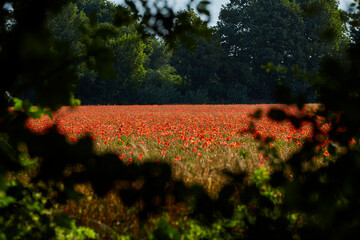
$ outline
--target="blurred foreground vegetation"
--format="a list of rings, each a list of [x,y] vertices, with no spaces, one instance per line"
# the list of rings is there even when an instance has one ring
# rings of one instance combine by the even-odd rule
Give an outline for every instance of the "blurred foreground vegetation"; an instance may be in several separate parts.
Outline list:
[[[279,109],[275,109],[269,113],[270,117],[279,121],[290,120],[295,127],[306,121],[313,124],[314,136],[306,141],[302,148],[284,163],[274,162],[272,174],[260,169],[256,171],[252,183],[244,183],[245,173],[225,172],[231,180],[222,188],[216,198],[211,198],[201,186],[187,186],[181,181],[171,179],[171,167],[165,164],[149,163],[140,166],[123,164],[114,154],[98,155],[93,152],[91,137],[82,138],[76,145],[70,145],[54,128],[44,135],[33,134],[23,126],[26,118],[47,114],[63,105],[75,105],[80,102],[74,98],[86,86],[90,86],[89,80],[119,78],[124,87],[114,97],[128,96],[129,104],[135,97],[141,84],[147,81],[166,79],[166,84],[176,84],[187,79],[175,73],[168,64],[157,64],[149,60],[147,69],[144,64],[145,58],[152,58],[149,52],[168,51],[156,38],[134,40],[150,34],[161,36],[172,48],[181,42],[191,49],[197,37],[207,35],[208,31],[192,11],[175,13],[166,4],[154,9],[141,0],[144,9],[130,1],[126,1],[128,8],[99,1],[113,11],[113,24],[108,21],[110,14],[103,8],[102,12],[77,11],[87,3],[64,0],[52,1],[10,0],[1,2],[0,19],[0,64],[3,75],[0,85],[0,92],[5,95],[0,99],[0,239],[29,239],[94,238],[97,234],[93,230],[77,226],[74,220],[58,211],[58,205],[83,196],[74,188],[77,183],[90,183],[98,197],[104,196],[119,180],[129,187],[136,181],[142,181],[141,188],[122,188],[116,193],[126,205],[131,206],[141,201],[142,208],[136,213],[138,221],[143,222],[149,217],[160,212],[168,197],[173,197],[174,201],[189,205],[190,212],[185,227],[172,228],[166,220],[160,220],[148,235],[152,239],[210,238],[279,239],[343,239],[360,236],[359,165],[360,82],[359,78],[360,44],[357,40],[358,26],[358,14],[346,14],[335,11],[336,18],[321,31],[323,39],[341,52],[321,58],[321,64],[313,68],[304,67],[306,62],[298,67],[313,73],[294,70],[295,76],[306,79],[313,89],[322,107],[304,116],[289,116]],[[303,107],[305,97],[286,83],[263,82],[267,87],[274,86],[274,100],[288,104],[296,104],[299,108]],[[327,148],[334,159],[325,166],[318,168],[312,166],[312,158],[318,154],[317,148],[326,134],[332,142]],[[315,15],[325,9],[333,13],[334,1],[299,1],[300,6],[305,5],[307,13],[326,19],[326,15]],[[257,68],[257,54],[248,49],[250,60],[243,59],[241,53],[226,53],[241,62],[256,64],[246,68],[243,73],[255,78],[262,75]],[[288,16],[292,22],[300,17],[299,6],[289,1],[280,1],[285,7],[278,17]],[[275,63],[266,65],[265,69],[280,79],[289,72],[285,70],[289,65],[279,66],[279,62],[269,59]],[[335,19],[347,22],[354,37],[343,47],[341,26]],[[261,12],[260,0],[239,9],[249,8],[249,14],[259,9],[259,16],[271,12],[266,8]],[[331,127],[329,132],[324,133],[314,116],[321,116]],[[197,6],[197,11],[206,15],[208,2],[202,1]],[[240,32],[242,41],[259,41],[244,31]],[[251,18],[250,24],[256,25],[257,11]],[[74,24],[76,27],[56,27],[57,24]],[[242,46],[231,45],[231,51],[242,50]],[[37,104],[35,109],[27,99],[27,95]],[[107,94],[113,93],[118,88],[104,84],[111,89]],[[18,180],[24,171],[28,172],[22,181]],[[229,6],[238,5],[241,1],[231,1]],[[295,53],[286,52],[286,57],[293,58]],[[57,13],[70,15],[56,19]],[[194,87],[201,78],[191,80]],[[133,67],[122,68],[124,64],[135,64]],[[227,19],[223,10],[220,21]],[[262,88],[254,87],[249,94]],[[271,29],[271,22],[263,29]],[[151,42],[152,50],[145,50]],[[132,50],[141,53],[131,55]],[[203,226],[214,226],[211,230]],[[228,7],[232,11],[238,7]],[[253,117],[261,117],[259,112]],[[262,139],[266,143],[272,139]],[[262,82],[250,80],[255,84]],[[70,31],[62,34],[63,29]],[[301,48],[294,46],[293,51]],[[249,132],[256,131],[250,127]]]

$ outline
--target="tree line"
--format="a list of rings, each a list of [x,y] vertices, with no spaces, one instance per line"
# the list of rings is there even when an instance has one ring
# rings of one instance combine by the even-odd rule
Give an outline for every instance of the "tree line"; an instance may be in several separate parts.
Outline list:
[[[283,84],[289,87],[294,95],[305,98],[307,102],[317,102],[316,92],[309,82],[296,77],[299,71],[314,72],[318,70],[322,58],[327,55],[339,55],[350,40],[347,35],[342,12],[335,0],[321,6],[312,0],[291,1],[287,0],[277,1],[246,1],[232,0],[222,6],[217,26],[207,27],[206,23],[191,9],[182,12],[190,23],[196,23],[202,30],[204,38],[198,38],[188,34],[187,38],[195,42],[186,46],[180,43],[175,43],[176,47],[172,49],[165,40],[148,31],[146,39],[139,32],[140,22],[137,20],[116,29],[116,33],[104,44],[113,51],[107,55],[112,58],[115,71],[112,76],[101,77],[93,71],[87,71],[83,60],[79,60],[76,67],[79,78],[74,95],[85,105],[98,104],[174,104],[178,103],[193,104],[269,103],[276,102],[274,95],[274,87],[278,84]],[[50,21],[49,26],[55,38],[68,42],[75,53],[80,56],[85,53],[83,33],[86,30],[86,24],[93,22],[102,27],[112,24],[116,10],[116,4],[105,0],[80,0],[63,8],[61,13]],[[269,62],[274,65],[288,69],[287,72],[268,72],[263,66]],[[324,34],[331,35],[333,42],[323,41]]]
[[[42,113],[52,114],[45,109],[55,110],[64,105],[77,105],[73,93],[82,77],[105,79],[116,76],[112,46],[116,45],[115,38],[120,30],[127,31],[122,27],[136,18],[137,8],[127,1],[131,11],[120,7],[115,8],[113,27],[100,21],[109,15],[99,13],[95,15],[91,13],[77,31],[69,32],[66,36],[79,40],[65,42],[53,37],[54,28],[49,28],[48,18],[58,13],[59,8],[75,2],[67,0],[47,1],[20,1],[8,0],[0,11],[0,65],[4,81],[0,81],[0,92],[5,93],[0,99],[0,235],[2,239],[59,239],[59,233],[74,239],[74,234],[80,234],[82,239],[94,237],[90,231],[75,225],[74,219],[57,212],[57,206],[71,199],[78,199],[82,195],[74,189],[77,183],[90,183],[97,195],[104,196],[116,181],[126,181],[128,186],[139,179],[144,182],[142,189],[122,189],[118,194],[125,203],[131,206],[142,197],[144,209],[138,215],[142,220],[162,210],[162,204],[157,205],[155,199],[163,200],[167,196],[174,196],[177,202],[184,202],[194,207],[191,216],[206,225],[219,218],[230,219],[240,211],[240,219],[234,224],[224,225],[224,231],[236,239],[346,239],[360,236],[359,172],[360,168],[359,122],[360,72],[359,13],[342,16],[351,28],[349,46],[346,51],[322,59],[315,76],[293,70],[298,77],[306,79],[313,85],[318,99],[322,106],[310,114],[302,116],[287,115],[280,109],[272,109],[268,115],[273,119],[279,121],[289,120],[297,129],[303,122],[312,123],[314,132],[312,138],[306,139],[301,149],[282,164],[275,161],[274,173],[257,172],[258,182],[250,185],[244,181],[244,174],[226,172],[230,179],[214,200],[199,186],[190,187],[180,180],[171,179],[171,169],[168,165],[149,162],[141,166],[134,165],[126,166],[115,154],[98,155],[93,152],[91,137],[85,137],[75,144],[68,144],[63,136],[53,127],[46,135],[36,135],[23,126],[28,117],[39,117]],[[140,21],[139,26],[133,25],[141,36],[145,36],[145,31],[152,31],[163,37],[170,46],[176,45],[178,40],[190,47],[194,47],[192,38],[206,33],[199,23],[191,25],[187,13],[175,15],[156,9]],[[313,157],[322,155],[324,149],[319,148],[324,133],[317,117],[330,127],[328,137],[333,142],[326,147],[331,159],[319,168],[313,168]],[[300,110],[305,102],[293,95],[290,86],[278,84],[275,90],[279,102],[297,105]],[[339,37],[337,25],[329,25],[321,31],[322,37],[341,50],[342,44],[336,41]],[[181,238],[165,222],[153,232],[153,239]],[[318,1],[319,5],[308,6],[305,11],[310,15],[332,6],[332,1]],[[266,66],[265,70],[272,74],[290,74],[287,69],[275,64]],[[39,103],[35,109],[27,100],[9,99],[8,90],[13,96],[30,95]],[[273,200],[271,193],[273,188],[281,189],[284,197],[280,203]],[[264,152],[272,139],[264,139]],[[236,10],[250,7],[250,0],[248,5],[230,8]],[[255,60],[258,53],[250,52],[250,58]],[[241,35],[249,32],[249,28],[242,28]],[[236,48],[232,48],[235,57],[240,56]],[[67,24],[77,24],[79,20],[74,19]],[[78,169],[70,173],[64,170],[73,168]],[[290,170],[293,176],[290,181],[287,177]],[[25,171],[29,178],[21,179]],[[235,209],[234,199],[240,208]],[[59,19],[52,24],[62,24]],[[71,29],[58,27],[59,31]],[[355,5],[359,11],[359,1]],[[249,50],[241,46],[240,50]],[[311,58],[318,56],[314,52]]]

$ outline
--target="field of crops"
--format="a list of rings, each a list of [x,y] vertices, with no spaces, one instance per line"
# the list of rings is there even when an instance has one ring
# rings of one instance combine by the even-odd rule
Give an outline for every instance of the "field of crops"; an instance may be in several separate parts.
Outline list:
[[[260,109],[264,114],[272,107],[284,108],[288,112],[297,110],[277,105],[170,105],[166,106],[85,106],[72,109],[65,107],[55,114],[52,120],[48,117],[28,121],[28,126],[31,130],[41,133],[54,123],[58,124],[58,130],[69,138],[70,143],[90,132],[96,151],[100,153],[111,152],[118,154],[120,159],[129,163],[136,162],[140,163],[150,159],[160,161],[171,161],[177,175],[185,177],[189,174],[196,175],[194,178],[211,179],[210,172],[212,168],[226,168],[235,169],[239,167],[250,171],[257,167],[265,164],[268,159],[259,152],[254,138],[258,136],[264,138],[268,137],[274,139],[274,144],[282,147],[283,158],[291,150],[287,147],[301,146],[302,139],[312,135],[310,126],[304,126],[300,129],[295,129],[289,122],[281,123],[272,121],[264,115],[261,119],[255,121],[250,116]],[[256,132],[246,132],[253,120]]]
[[[210,194],[215,194],[226,180],[219,170],[226,169],[233,171],[246,171],[251,174],[254,170],[262,166],[271,170],[269,164],[274,156],[259,149],[260,142],[266,139],[274,139],[267,147],[276,149],[279,154],[276,158],[284,160],[301,146],[304,138],[311,136],[311,126],[305,125],[296,130],[289,122],[276,122],[269,119],[265,114],[269,109],[274,107],[283,109],[296,115],[301,114],[296,109],[279,105],[173,105],[169,106],[84,106],[73,108],[63,107],[51,119],[47,116],[40,119],[28,119],[27,126],[34,132],[42,133],[53,124],[57,124],[58,130],[68,138],[69,142],[73,142],[89,133],[94,142],[94,151],[99,154],[110,152],[117,154],[120,161],[124,161],[130,164],[141,164],[147,161],[166,162],[171,164],[173,168],[173,177],[181,179],[189,184],[196,183],[203,185]],[[134,233],[136,226],[136,220],[131,218],[130,210],[123,207],[119,199],[114,195],[110,194],[104,199],[100,199],[93,195],[90,188],[83,186],[78,186],[89,196],[80,202],[71,202],[63,209],[68,213],[78,219],[82,225],[94,226],[94,222],[104,228],[121,228]],[[182,211],[181,207],[169,207],[168,214],[176,214]],[[251,117],[259,108],[263,113],[263,117],[256,120]],[[252,128],[252,120],[255,128],[251,131],[246,131]],[[309,104],[308,108],[314,107]]]

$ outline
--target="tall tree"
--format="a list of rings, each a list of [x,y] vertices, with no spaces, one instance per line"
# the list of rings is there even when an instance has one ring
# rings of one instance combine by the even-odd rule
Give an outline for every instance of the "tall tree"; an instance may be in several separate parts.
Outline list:
[[[274,99],[272,90],[278,79],[287,82],[295,92],[303,91],[308,89],[308,85],[290,78],[289,75],[274,73],[267,74],[261,67],[269,62],[289,68],[293,65],[297,65],[301,69],[312,71],[318,68],[319,64],[319,59],[333,50],[332,45],[328,43],[321,42],[319,36],[320,32],[331,24],[331,26],[342,27],[335,24],[340,23],[337,14],[338,4],[335,0],[330,4],[326,6],[326,13],[322,14],[320,24],[315,20],[304,19],[303,11],[300,4],[298,2],[286,0],[277,1],[269,0],[252,0],[248,1],[238,0],[231,0],[229,3],[222,7],[217,27],[222,40],[222,46],[231,61],[236,62],[234,71],[238,72],[238,82],[246,82],[246,79],[251,79],[251,82],[247,82],[250,86],[252,94],[252,98],[262,101],[270,101]],[[315,28],[316,24],[320,25]]]
[[[113,18],[116,10],[116,6],[110,2],[102,0],[81,0],[64,7],[60,14],[50,20],[49,26],[53,34],[56,38],[69,43],[75,55],[79,57],[79,61],[76,65],[80,80],[77,87],[76,96],[86,104],[118,104],[128,102],[130,97],[135,95],[135,91],[139,86],[145,75],[145,71],[143,64],[146,57],[144,53],[145,44],[137,32],[135,27],[136,23],[132,25],[114,29],[112,25]],[[97,33],[97,31],[110,31],[114,31],[114,37],[106,41],[104,47],[110,48],[114,63],[114,67],[116,75],[115,79],[102,79],[93,71],[87,71],[85,67],[84,57],[85,51],[84,44],[89,36]],[[90,27],[91,21],[96,21],[95,27]],[[100,48],[95,51],[101,51]]]
[[[111,49],[114,57],[113,64],[115,72],[115,76],[113,79],[105,78],[101,78],[93,72],[86,72],[81,78],[80,84],[77,89],[77,95],[84,104],[127,104],[132,102],[136,97],[136,92],[144,80],[146,74],[146,70],[144,64],[148,57],[145,53],[146,43],[142,41],[141,36],[137,33],[135,25],[131,25],[122,27],[116,30],[116,36],[108,40],[106,45]],[[106,25],[109,23],[102,23],[102,25]]]
[[[80,34],[79,29],[82,24],[86,24],[88,22],[88,18],[84,12],[80,11],[76,3],[71,3],[64,7],[63,7],[59,14],[52,16],[49,21],[49,27],[54,37],[65,42],[69,42],[71,44],[72,50],[79,54],[81,50]]]
[[[112,88],[109,86],[112,93],[109,101],[120,104],[121,99],[127,99],[127,101],[133,102],[136,97],[136,92],[139,88],[144,80],[146,75],[146,70],[144,66],[145,61],[148,56],[144,53],[146,46],[145,42],[141,40],[141,36],[137,32],[135,26],[131,24],[131,26],[121,28],[118,35],[120,36],[110,41],[110,46],[114,49],[115,57],[115,63],[114,63],[116,74],[116,79]]]
[[[175,74],[176,70],[171,63],[171,59],[173,55],[173,50],[167,45],[165,41],[152,37],[146,41],[147,47],[145,51],[148,56],[146,63],[145,61],[145,66],[148,71],[145,84],[153,84],[159,86],[163,86],[168,85],[168,83],[176,85],[181,85],[181,78],[179,75]]]

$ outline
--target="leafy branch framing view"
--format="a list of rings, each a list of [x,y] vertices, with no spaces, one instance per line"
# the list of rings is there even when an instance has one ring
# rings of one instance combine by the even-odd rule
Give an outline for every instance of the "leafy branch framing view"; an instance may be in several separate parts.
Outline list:
[[[242,63],[238,73],[227,69],[227,84],[239,83],[230,76],[239,75],[248,82],[257,77],[264,79],[263,83],[253,80],[249,86],[260,98],[296,106],[305,111],[303,115],[292,115],[275,108],[267,116],[277,121],[289,121],[298,129],[304,122],[312,124],[313,135],[303,143],[302,147],[285,162],[273,162],[271,173],[263,168],[256,170],[252,176],[227,170],[222,173],[230,179],[214,197],[209,195],[202,186],[189,186],[181,180],[171,179],[171,166],[165,163],[148,162],[142,165],[124,163],[114,154],[99,155],[94,152],[91,136],[86,136],[75,144],[69,144],[54,126],[44,135],[35,134],[25,127],[26,118],[48,114],[64,105],[78,105],[80,101],[75,98],[82,79],[108,79],[120,77],[126,85],[129,103],[136,98],[140,83],[135,81],[145,73],[138,63],[144,55],[146,41],[152,42],[151,46],[164,56],[167,52],[152,34],[162,37],[171,50],[178,45],[179,51],[173,59],[178,62],[188,53],[179,43],[196,52],[202,49],[196,43],[199,37],[207,36],[219,42],[218,36],[191,10],[176,13],[164,3],[157,8],[141,0],[142,12],[134,1],[126,1],[126,6],[114,6],[104,1],[99,1],[114,12],[77,12],[76,7],[86,6],[86,1],[61,0],[57,1],[1,1],[0,42],[0,62],[3,75],[0,85],[0,92],[4,94],[0,101],[0,239],[23,239],[94,238],[98,237],[92,229],[76,226],[75,220],[61,212],[60,206],[70,200],[85,197],[75,189],[77,184],[91,184],[93,190],[99,198],[114,190],[126,206],[141,206],[137,211],[137,217],[141,224],[153,216],[160,216],[168,199],[187,206],[189,221],[182,227],[175,229],[164,219],[159,221],[148,236],[153,239],[212,238],[258,239],[263,238],[310,239],[314,238],[343,239],[360,235],[360,209],[358,179],[360,167],[359,137],[360,117],[359,105],[360,89],[360,43],[358,39],[358,12],[351,14],[339,11],[331,15],[329,28],[321,29],[319,40],[327,41],[322,48],[331,47],[337,50],[325,58],[329,48],[317,53],[312,46],[304,47],[304,54],[313,58],[322,55],[314,62],[303,61],[297,69],[281,63],[260,62],[259,53],[247,46],[252,45],[261,50],[261,39],[244,31],[238,31],[238,35],[228,33],[236,30],[230,14],[234,9],[249,10],[238,16],[250,20],[241,29],[255,29],[260,20],[255,17],[267,14],[268,5],[283,4],[278,16],[289,16],[283,24],[290,24],[305,13],[311,16],[303,24],[295,27],[313,28],[314,23],[311,17],[329,22],[326,18],[336,5],[335,1],[274,1],[250,1],[241,7],[242,1],[232,1],[222,8],[219,26],[220,38],[233,64]],[[170,66],[158,69],[154,60],[149,63],[154,79],[161,79],[157,73],[175,85],[187,80],[186,76],[176,77]],[[328,137],[328,153],[335,157],[330,162],[319,166],[313,162],[319,154],[318,147],[323,144],[323,137]],[[313,112],[306,112],[307,88],[319,104]],[[297,82],[298,90],[282,82],[291,79],[292,71],[295,77],[307,80],[305,84]],[[196,7],[198,12],[208,16],[207,1],[200,1]],[[286,55],[290,60],[296,51],[300,51],[302,43],[298,41]],[[266,148],[271,140],[258,135],[267,154],[276,154]],[[192,79],[187,88],[198,91],[198,87],[205,86]],[[130,62],[135,70],[125,76],[127,68],[120,68]],[[344,26],[350,28],[350,40],[344,40]],[[262,90],[274,86],[274,99]],[[129,51],[138,51],[137,57],[120,62],[130,55]],[[308,30],[298,29],[310,34],[306,37],[315,41],[316,35]],[[256,134],[256,130],[250,125],[247,131]],[[103,236],[121,238],[119,233]],[[269,34],[281,34],[286,34],[274,29]],[[331,127],[326,133],[323,128],[324,123]],[[259,111],[254,116],[254,121],[262,115]],[[359,9],[359,1],[354,1],[354,7]],[[214,223],[220,231],[212,231]],[[255,69],[261,63],[265,69]],[[64,15],[73,20],[65,22]],[[262,54],[278,53],[270,50]],[[298,69],[310,70],[314,72],[303,72]],[[213,78],[214,86],[219,83]],[[57,19],[59,12],[63,17]]]

